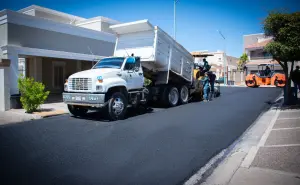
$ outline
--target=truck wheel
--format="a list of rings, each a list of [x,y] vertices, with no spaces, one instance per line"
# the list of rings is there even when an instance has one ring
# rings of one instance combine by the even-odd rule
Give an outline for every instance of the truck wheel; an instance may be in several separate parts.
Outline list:
[[[81,106],[69,105],[67,105],[68,107],[69,112],[71,116],[80,117],[85,116],[88,111],[89,110]]]
[[[180,95],[179,100],[181,104],[185,104],[188,103],[189,95],[189,88],[188,90],[187,86],[183,85],[180,89]]]
[[[113,93],[109,101],[108,106],[108,111],[109,119],[112,121],[123,119],[126,113],[128,102],[124,95],[120,92],[117,92]]]
[[[164,103],[169,106],[171,107],[175,107],[178,104],[179,100],[179,93],[177,88],[175,87],[171,87],[169,88],[165,88],[164,93]]]

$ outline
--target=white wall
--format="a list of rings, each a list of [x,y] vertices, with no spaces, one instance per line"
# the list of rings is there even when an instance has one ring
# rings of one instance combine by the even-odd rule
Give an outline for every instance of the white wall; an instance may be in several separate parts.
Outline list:
[[[1,67],[0,65],[0,111],[10,110],[10,90],[9,86],[10,80],[10,68],[8,67]]]
[[[208,60],[209,65],[210,65],[214,64],[219,66],[223,66],[224,54],[222,53],[210,53],[214,55],[215,56],[210,56],[206,57],[207,62]],[[199,63],[202,64],[203,58],[204,57],[195,57],[195,63]]]
[[[7,45],[8,35],[8,27],[7,23],[5,24],[0,25],[0,47]],[[0,57],[2,53],[0,51]]]
[[[223,65],[224,55],[224,53],[214,53],[214,56],[209,56],[206,58],[210,65],[211,64],[215,64],[221,66]]]

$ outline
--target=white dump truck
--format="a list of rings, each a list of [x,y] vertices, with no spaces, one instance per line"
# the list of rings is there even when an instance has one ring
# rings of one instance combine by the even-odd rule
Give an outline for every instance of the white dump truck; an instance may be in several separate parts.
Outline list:
[[[146,104],[149,99],[165,103],[169,106],[174,106],[187,103],[191,94],[196,91],[201,93],[199,89],[194,87],[193,80],[194,58],[188,51],[160,28],[149,23],[148,20],[139,21],[115,25],[109,27],[117,34],[117,39],[113,57],[108,57],[100,60],[89,70],[79,72],[70,76],[64,86],[63,100],[68,106],[69,112],[75,116],[83,116],[90,109],[106,108],[109,119],[114,120],[122,119],[126,113],[127,107],[131,106],[138,107],[142,104]],[[152,81],[151,85],[144,87],[144,78],[150,79]]]

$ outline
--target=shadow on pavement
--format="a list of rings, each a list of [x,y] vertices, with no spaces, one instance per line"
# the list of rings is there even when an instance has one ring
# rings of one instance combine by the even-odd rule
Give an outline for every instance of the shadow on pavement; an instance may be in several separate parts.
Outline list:
[[[82,117],[73,117],[75,118],[88,120],[99,121],[106,122],[110,122],[110,121],[107,116],[107,111],[105,110],[99,110],[97,111],[93,111],[88,113],[86,116]],[[150,113],[154,113],[153,112],[154,109],[149,107],[150,108],[146,108],[142,107],[137,110],[133,108],[128,108],[127,111],[126,115],[124,119],[128,119],[129,118],[146,114]]]

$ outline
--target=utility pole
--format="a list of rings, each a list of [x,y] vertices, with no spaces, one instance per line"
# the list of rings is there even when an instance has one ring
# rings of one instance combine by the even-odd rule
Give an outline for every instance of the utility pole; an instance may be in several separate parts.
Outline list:
[[[174,40],[176,40],[176,5],[179,0],[174,0],[174,23],[173,28],[174,34],[173,38],[174,36]]]
[[[224,79],[224,85],[226,86],[228,84],[227,81],[227,67],[226,63],[227,64],[226,49],[226,40],[224,36],[221,32],[222,31],[217,30],[218,32],[224,40],[224,52],[223,65]]]

